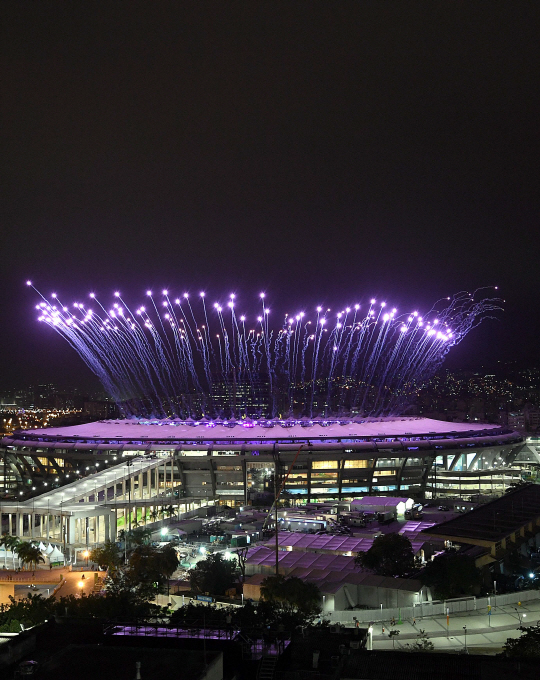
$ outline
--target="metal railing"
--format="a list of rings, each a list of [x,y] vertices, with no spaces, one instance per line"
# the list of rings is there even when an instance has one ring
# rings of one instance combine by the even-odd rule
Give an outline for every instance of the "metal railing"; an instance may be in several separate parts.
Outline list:
[[[444,601],[436,601],[419,603],[412,606],[381,609],[370,609],[335,611],[324,614],[324,618],[332,623],[353,623],[355,619],[362,623],[386,621],[394,619],[411,619],[432,616],[443,616],[447,614],[456,614],[475,611],[486,611],[489,604],[494,611],[499,607],[540,599],[540,590],[524,590],[519,592],[493,595],[480,598],[473,597],[467,598],[460,598]]]

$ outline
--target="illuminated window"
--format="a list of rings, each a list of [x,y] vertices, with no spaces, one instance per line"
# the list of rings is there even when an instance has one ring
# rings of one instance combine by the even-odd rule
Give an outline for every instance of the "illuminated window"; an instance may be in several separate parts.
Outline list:
[[[311,476],[312,480],[336,480],[338,475],[337,471],[336,473],[330,472],[313,472]]]
[[[361,469],[362,468],[371,468],[373,464],[373,459],[363,459],[359,460],[346,460],[344,466],[346,469],[349,468]]]
[[[337,469],[338,467],[338,461],[313,461],[312,464],[312,469]]]

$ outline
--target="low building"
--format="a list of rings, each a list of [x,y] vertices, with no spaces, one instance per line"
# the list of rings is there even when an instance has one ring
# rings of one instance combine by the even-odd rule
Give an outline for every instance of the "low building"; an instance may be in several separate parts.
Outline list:
[[[496,571],[502,569],[502,561],[508,552],[516,548],[525,554],[528,547],[540,547],[540,485],[528,484],[499,498],[474,509],[467,513],[431,527],[422,530],[421,534],[445,541],[447,545],[470,545],[482,547],[486,550],[476,557],[477,567],[488,565]]]
[[[378,609],[382,604],[384,608],[410,607],[421,602],[431,601],[431,593],[429,588],[423,587],[421,583],[414,579],[407,579],[379,576],[364,572],[345,572],[328,569],[296,568],[288,576],[295,576],[316,585],[321,593],[321,606],[324,613],[364,607]],[[261,600],[261,585],[268,575],[262,574],[257,574],[248,578],[244,584],[244,599]]]

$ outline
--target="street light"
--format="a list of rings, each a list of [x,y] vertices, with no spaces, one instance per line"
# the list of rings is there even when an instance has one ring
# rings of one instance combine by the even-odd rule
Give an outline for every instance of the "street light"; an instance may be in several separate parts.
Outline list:
[[[467,653],[468,653],[467,646],[467,626],[463,626],[464,634],[465,637],[463,638],[465,639],[464,646],[464,652]]]
[[[85,550],[83,553],[83,557],[85,558],[86,562],[86,567],[88,570],[88,564],[89,554],[90,554],[88,550]]]
[[[274,470],[275,479],[274,480],[274,485],[275,495],[274,506],[275,540],[275,575],[279,577],[279,534],[278,511],[278,505],[280,496],[283,491],[288,478],[302,449],[307,446],[311,446],[311,443],[300,445],[294,458],[282,482],[280,487],[278,487],[278,464],[276,459]]]
[[[78,583],[80,597],[82,598],[84,594],[84,581],[80,580]]]

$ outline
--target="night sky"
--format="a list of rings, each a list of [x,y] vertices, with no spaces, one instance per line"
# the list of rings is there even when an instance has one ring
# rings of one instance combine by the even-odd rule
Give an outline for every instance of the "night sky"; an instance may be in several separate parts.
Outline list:
[[[539,249],[540,7],[538,2],[399,1],[256,2],[65,2],[6,0],[0,6],[1,94],[0,105],[1,387],[48,380],[74,385],[88,381],[89,372],[65,342],[36,320],[36,298],[24,284],[30,278],[43,293],[58,292],[66,302],[81,299],[94,289],[105,300],[117,289],[134,305],[143,301],[147,287],[177,292],[206,290],[213,300],[235,291],[247,311],[256,309],[261,289],[277,312],[309,309],[322,302],[331,308],[378,297],[403,310],[426,310],[440,297],[494,283],[505,299],[505,312],[473,333],[454,352],[449,367],[474,367],[514,359],[529,365],[537,362],[540,290]]]

